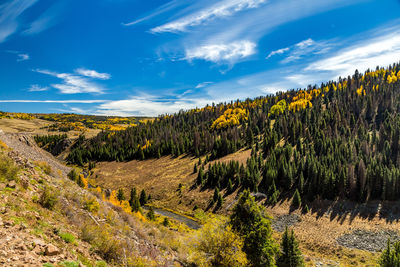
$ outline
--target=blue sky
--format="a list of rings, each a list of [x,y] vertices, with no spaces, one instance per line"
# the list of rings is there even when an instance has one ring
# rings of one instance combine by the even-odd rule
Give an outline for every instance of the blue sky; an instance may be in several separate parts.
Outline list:
[[[69,112],[87,114],[153,116],[225,101],[255,97],[293,88],[300,88],[349,75],[356,69],[362,71],[400,61],[400,0],[200,0],[145,1],[135,0],[0,0],[0,111],[50,113]]]

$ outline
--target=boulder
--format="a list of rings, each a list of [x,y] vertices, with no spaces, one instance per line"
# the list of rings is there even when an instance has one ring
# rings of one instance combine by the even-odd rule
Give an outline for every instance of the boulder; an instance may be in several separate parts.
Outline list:
[[[50,244],[46,246],[45,251],[45,255],[48,256],[54,256],[59,254],[60,252],[60,250],[58,248],[51,244]]]
[[[13,181],[9,181],[7,185],[8,188],[16,188],[16,184],[15,180],[11,180]]]

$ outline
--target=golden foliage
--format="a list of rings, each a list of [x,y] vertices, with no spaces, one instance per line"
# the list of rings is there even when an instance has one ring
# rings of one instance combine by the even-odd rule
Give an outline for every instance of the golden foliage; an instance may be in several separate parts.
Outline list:
[[[230,225],[223,221],[213,218],[206,223],[190,243],[191,250],[189,259],[199,266],[247,266],[248,262],[245,254],[242,250],[243,245],[243,241],[237,234],[233,232]]]
[[[239,108],[234,108],[236,109],[227,108],[229,109],[225,110],[224,114],[217,118],[213,123],[211,127],[213,129],[218,129],[230,127],[235,125],[239,125],[241,121],[246,120],[247,120],[247,112],[245,109]]]
[[[272,115],[278,115],[283,113],[286,109],[287,105],[285,100],[283,99],[276,104],[271,107],[269,114],[269,116]]]

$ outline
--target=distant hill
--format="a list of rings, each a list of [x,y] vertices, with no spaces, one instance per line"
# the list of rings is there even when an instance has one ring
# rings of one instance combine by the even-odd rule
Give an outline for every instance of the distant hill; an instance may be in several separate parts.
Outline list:
[[[83,141],[72,150],[68,157],[70,163],[83,165],[91,161],[125,161],[135,159],[157,158],[166,155],[178,156],[182,154],[189,154],[197,157],[205,155],[210,159],[215,159],[234,152],[245,147],[253,148],[252,156],[244,166],[233,161],[227,164],[219,163],[204,171],[204,164],[199,166],[198,186],[221,189],[229,187],[240,187],[266,193],[270,202],[275,202],[279,196],[290,196],[298,190],[301,199],[310,201],[319,196],[325,199],[333,199],[339,196],[362,201],[373,199],[397,199],[400,195],[399,143],[400,135],[400,65],[394,64],[386,68],[369,69],[363,74],[356,71],[354,75],[300,90],[292,90],[258,98],[219,104],[158,117],[153,121],[138,124],[123,131],[103,131],[93,138]]]

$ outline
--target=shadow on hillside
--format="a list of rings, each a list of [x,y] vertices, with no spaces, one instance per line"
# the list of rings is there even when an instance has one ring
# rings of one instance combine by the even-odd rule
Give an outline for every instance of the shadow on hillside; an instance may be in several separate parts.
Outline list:
[[[323,217],[328,217],[331,221],[336,221],[342,225],[347,219],[351,224],[356,217],[371,221],[375,218],[384,219],[387,223],[391,223],[400,221],[400,201],[370,201],[366,203],[359,203],[348,200],[338,200],[334,201],[326,200],[316,200],[307,204],[311,213],[316,215],[317,220]],[[287,199],[281,199],[278,205],[289,200]],[[296,210],[291,207],[290,212],[294,212]]]

